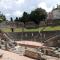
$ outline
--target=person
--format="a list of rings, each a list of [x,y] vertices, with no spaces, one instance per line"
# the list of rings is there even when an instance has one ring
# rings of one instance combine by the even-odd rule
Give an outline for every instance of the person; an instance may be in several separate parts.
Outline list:
[[[14,32],[14,29],[12,28],[11,27],[11,31]]]

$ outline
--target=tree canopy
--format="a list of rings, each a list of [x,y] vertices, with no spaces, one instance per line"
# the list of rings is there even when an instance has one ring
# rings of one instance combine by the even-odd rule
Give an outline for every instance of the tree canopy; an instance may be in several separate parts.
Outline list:
[[[28,14],[27,12],[24,12],[22,17],[19,17],[19,19],[17,18],[16,17],[15,21],[25,22],[23,23],[27,22],[32,21],[36,23],[37,24],[41,23],[39,22],[45,20],[47,17],[47,13],[44,9],[40,8],[38,8],[36,9],[30,12],[32,13]]]
[[[5,15],[1,14],[0,15],[0,23],[4,21],[6,21],[6,19]]]
[[[29,21],[29,14],[26,12],[24,12],[22,17],[21,18],[21,22],[25,22],[24,23]]]
[[[13,22],[13,18],[11,16],[10,21]]]
[[[31,20],[35,22],[37,24],[41,23],[39,22],[45,20],[47,16],[47,12],[43,9],[42,8],[39,8],[35,9],[35,10],[31,12],[30,16]]]
[[[15,19],[15,21],[17,21],[18,23],[19,20],[17,16]]]

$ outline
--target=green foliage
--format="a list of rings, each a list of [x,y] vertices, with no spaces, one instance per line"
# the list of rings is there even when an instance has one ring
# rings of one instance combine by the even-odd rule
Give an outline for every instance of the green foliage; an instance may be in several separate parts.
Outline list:
[[[19,21],[18,16],[17,18],[16,16],[15,21]]]
[[[14,22],[13,21],[13,18],[11,16],[10,21]]]
[[[42,8],[39,8],[35,9],[35,10],[31,12],[30,16],[31,20],[35,22],[37,24],[41,23],[39,22],[45,20],[47,16],[47,12],[43,9]]]
[[[25,22],[23,23],[27,22],[32,21],[36,23],[37,24],[41,23],[39,22],[46,19],[47,17],[47,13],[44,9],[40,8],[38,8],[36,9],[30,12],[32,13],[28,14],[27,12],[24,12],[22,17],[19,17],[19,19],[16,18],[15,21],[16,21]]]
[[[6,17],[2,14],[0,14],[0,23],[4,21],[6,21]]]
[[[29,14],[26,12],[24,12],[22,18],[21,17],[21,22],[25,22],[24,23],[29,21]]]

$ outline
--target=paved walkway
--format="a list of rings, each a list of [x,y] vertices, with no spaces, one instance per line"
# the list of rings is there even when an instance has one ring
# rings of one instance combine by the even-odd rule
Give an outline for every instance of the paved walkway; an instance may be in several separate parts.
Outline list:
[[[28,46],[33,47],[44,47],[43,44],[44,43],[40,43],[31,41],[17,41],[16,40],[17,44],[26,46],[30,47]],[[42,59],[43,58],[47,60],[60,60],[60,58],[52,57],[53,56],[42,55]]]
[[[3,54],[2,59],[0,56],[0,60],[35,60],[24,56],[20,56],[17,54],[10,52],[3,50],[0,49],[0,54]]]
[[[41,57],[47,60],[60,60],[60,58],[53,57],[51,56],[44,55]]]
[[[17,44],[30,47],[44,47],[43,44],[43,43],[36,42],[30,41],[16,41]]]

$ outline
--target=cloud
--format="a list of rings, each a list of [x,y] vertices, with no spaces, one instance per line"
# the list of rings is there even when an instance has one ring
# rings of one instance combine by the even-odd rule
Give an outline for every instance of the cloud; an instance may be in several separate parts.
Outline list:
[[[7,18],[9,21],[11,16],[12,17],[10,13],[5,13],[6,18]]]
[[[44,2],[42,2],[38,4],[38,8],[42,8],[46,10],[48,12],[50,12],[52,9],[52,7],[47,7],[47,4]]]
[[[15,8],[16,5],[17,7],[25,2],[25,0],[1,0],[0,3],[0,7],[4,9],[5,8],[6,9]]]
[[[13,11],[13,15],[17,17],[21,17],[23,13],[24,12],[19,11],[15,11],[14,13]]]
[[[18,4],[20,4],[24,3],[25,0],[16,0],[15,2]]]
[[[8,17],[6,18],[11,17],[15,18],[17,15],[18,17],[23,15],[21,14],[25,11],[29,13],[33,10],[37,8],[37,7],[41,8],[40,7],[44,9],[48,12],[51,11],[56,4],[60,4],[60,0],[0,0],[0,11],[4,14],[6,15],[4,16]]]
[[[4,14],[8,17],[12,15],[9,13]]]
[[[3,15],[4,13],[7,18],[12,16],[13,17],[19,16],[22,15],[22,12],[20,12],[21,6],[24,5],[25,0],[1,0],[0,3],[0,11],[3,12]]]

